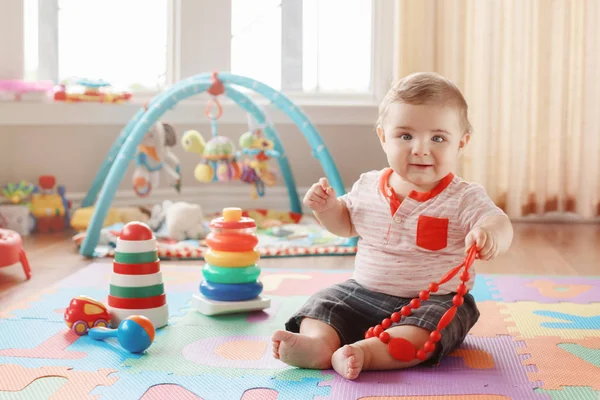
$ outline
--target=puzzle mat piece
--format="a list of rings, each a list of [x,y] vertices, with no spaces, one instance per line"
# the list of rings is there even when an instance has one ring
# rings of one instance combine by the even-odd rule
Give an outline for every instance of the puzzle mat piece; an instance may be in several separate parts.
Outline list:
[[[100,369],[94,372],[86,371],[77,371],[67,367],[56,367],[26,368],[19,365],[4,364],[0,366],[0,391],[10,391],[14,392],[23,390],[34,381],[40,378],[49,377],[62,377],[67,379],[67,382],[62,385],[49,399],[55,399],[76,398],[81,399],[94,398],[88,395],[96,386],[109,386],[115,383],[117,379],[113,377],[107,377],[112,373],[117,371],[108,369]]]
[[[5,400],[20,400],[43,399],[51,399],[53,394],[59,390],[67,381],[67,378],[57,377],[46,377],[37,379],[28,385],[24,389],[17,392],[0,391],[0,399]]]
[[[477,302],[490,301],[500,301],[502,300],[498,293],[498,292],[494,285],[494,281],[488,276],[484,274],[477,274],[475,278],[474,286],[470,292],[473,296]]]
[[[17,320],[0,322],[0,364],[17,364],[30,368],[40,368],[46,366],[68,366],[77,370],[88,371],[96,371],[99,367],[120,369],[124,360],[142,357],[143,355],[129,353],[120,346],[116,338],[112,338],[101,341],[92,340],[88,335],[80,337],[69,331],[66,325],[37,320]],[[155,344],[163,339],[160,329],[155,336]]]
[[[156,385],[150,388],[140,400],[162,400],[166,399],[189,400],[204,400],[193,393],[178,385],[168,384],[163,384],[161,385]],[[249,389],[244,392],[240,400],[277,400],[278,396],[277,391],[270,389],[259,388],[257,389]]]
[[[600,336],[600,303],[585,304],[565,303],[552,304],[532,302],[518,302],[514,303],[505,303],[505,309],[500,311],[505,314],[505,321],[514,323],[514,326],[508,326],[508,330],[515,336],[529,338],[539,336],[557,336],[565,338],[580,338]]]
[[[215,324],[221,324],[225,329],[230,324],[238,324],[243,323],[249,325],[259,323],[267,329],[283,329],[285,324],[288,320],[309,298],[305,296],[297,296],[283,297],[271,295],[264,295],[271,300],[271,306],[265,310],[222,315],[208,316],[201,313],[195,309],[190,307],[186,307],[180,310],[182,316],[173,319],[172,325],[199,326],[211,326]],[[173,307],[170,304],[169,309]]]
[[[393,396],[391,397],[387,396],[381,397],[382,396],[373,397],[371,396],[367,397],[363,397],[356,400],[513,400],[510,398],[505,396],[499,395],[461,395],[457,396],[451,395],[434,395],[432,396],[427,395],[423,396]]]
[[[28,309],[33,302],[41,301],[44,296],[55,293],[57,290],[57,288],[46,288],[32,295],[18,301],[14,302],[0,310],[0,319],[5,319],[16,318],[15,311],[19,311]]]
[[[247,390],[257,388],[275,390],[278,394],[277,400],[288,400],[311,399],[317,396],[328,396],[329,389],[317,386],[321,378],[307,378],[296,381],[283,381],[267,376],[255,376],[247,374],[245,376],[237,377],[224,376],[217,373],[206,373],[195,376],[180,376],[165,372],[144,372],[133,374],[121,372],[111,375],[120,379],[111,386],[97,387],[90,393],[94,395],[101,395],[100,399],[106,398],[108,399],[117,398],[121,400],[134,399],[139,399],[153,386],[159,384],[171,384],[180,385],[188,391],[205,400],[217,399],[222,400],[238,400],[243,399],[244,394]]]
[[[525,343],[516,342],[509,336],[491,338],[467,336],[460,349],[481,350],[490,354],[494,363],[493,368],[474,369],[467,367],[463,357],[451,356],[443,358],[438,366],[430,367],[418,367],[397,371],[365,371],[354,381],[347,380],[333,373],[333,379],[319,384],[331,387],[331,393],[327,400],[337,400],[358,399],[364,397],[387,396],[430,396],[453,395],[457,396],[468,395],[498,395],[520,400],[537,399],[550,399],[549,395],[535,393],[533,389],[539,386],[539,382],[531,382],[528,377],[528,373],[535,372],[535,367],[522,365],[523,356],[517,355],[517,349]],[[489,356],[483,364],[488,368]]]
[[[600,359],[600,337],[581,339],[566,339],[558,337],[537,337],[532,339],[524,339],[526,346],[517,350],[521,354],[530,356],[523,361],[524,365],[536,365],[537,371],[528,373],[531,379],[543,382],[542,389],[553,390],[561,389],[562,386],[588,386],[595,390],[600,390],[600,367],[581,358],[571,352],[574,348],[580,352],[584,352],[592,359]],[[567,344],[571,345],[565,348]]]
[[[580,277],[524,277],[508,275],[493,275],[493,281],[503,302],[530,301],[536,301],[546,303],[568,302],[584,304],[587,303],[600,302],[600,278]]]
[[[263,294],[268,295],[295,296],[302,295],[309,296],[321,290],[337,283],[343,282],[352,276],[352,271],[342,271],[338,273],[332,273],[324,271],[315,270],[309,271],[297,271],[271,270],[264,269],[261,274],[260,279],[263,283],[264,287]]]
[[[321,371],[293,368],[272,358],[271,335],[272,331],[261,324],[250,324],[238,321],[237,325],[232,323],[225,327],[219,323],[208,326],[187,326],[177,325],[165,327],[163,339],[154,343],[146,352],[147,356],[127,360],[122,364],[127,367],[126,373],[137,373],[147,371],[168,371],[175,375],[199,375],[209,373],[232,377],[253,376],[277,376],[283,380],[300,380],[304,378],[322,378]],[[235,351],[238,345],[243,347],[244,351]]]
[[[587,387],[566,386],[559,390],[552,390],[536,389],[538,392],[547,394],[551,396],[553,400],[598,400],[600,397],[600,392],[592,390],[591,388]]]
[[[515,326],[514,322],[504,321],[505,315],[500,310],[506,310],[506,306],[502,303],[491,301],[484,301],[476,303],[480,313],[480,316],[478,320],[468,333],[472,335],[480,337],[494,337],[504,335],[511,335],[511,333],[508,329],[509,326]]]

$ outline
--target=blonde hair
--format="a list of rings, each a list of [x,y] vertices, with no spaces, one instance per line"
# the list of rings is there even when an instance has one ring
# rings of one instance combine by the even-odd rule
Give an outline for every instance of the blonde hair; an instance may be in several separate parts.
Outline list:
[[[399,102],[413,105],[430,104],[448,106],[456,108],[459,113],[461,126],[463,133],[472,133],[472,127],[468,119],[468,106],[462,94],[456,85],[448,79],[438,74],[429,72],[419,72],[407,76],[393,84],[380,104],[377,125],[382,125],[389,106],[392,103]]]

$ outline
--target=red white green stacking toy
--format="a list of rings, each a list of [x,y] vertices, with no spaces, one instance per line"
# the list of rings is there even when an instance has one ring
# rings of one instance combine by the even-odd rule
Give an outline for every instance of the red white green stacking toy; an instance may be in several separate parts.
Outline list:
[[[132,315],[142,315],[150,319],[156,329],[166,326],[168,322],[168,308],[162,274],[160,270],[160,261],[158,257],[156,240],[150,228],[142,222],[130,222],[124,226],[117,241],[113,263],[113,271],[110,282],[110,290],[108,298],[108,305],[114,325],[118,326],[121,321]]]
[[[204,256],[206,263],[203,268],[203,279],[199,288],[199,293],[194,294],[192,305],[203,314],[210,315],[266,309],[270,306],[270,300],[259,296],[263,290],[263,285],[259,278],[261,270],[257,263],[260,258],[260,253],[255,249],[258,242],[256,235],[256,224],[254,220],[243,216],[241,208],[224,208],[221,216],[212,220],[210,224],[211,232],[205,240],[209,249]]]

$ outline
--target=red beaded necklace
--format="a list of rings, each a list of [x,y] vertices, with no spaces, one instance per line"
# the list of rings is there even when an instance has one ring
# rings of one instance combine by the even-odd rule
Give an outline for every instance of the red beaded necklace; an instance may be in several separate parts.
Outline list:
[[[385,318],[380,324],[369,328],[365,334],[365,338],[378,337],[383,343],[388,344],[388,350],[391,355],[398,360],[408,362],[415,359],[424,360],[427,358],[427,354],[435,350],[435,345],[441,338],[441,330],[445,328],[452,320],[455,316],[458,307],[462,305],[464,301],[463,297],[467,294],[468,290],[465,284],[469,281],[470,276],[468,271],[474,261],[477,250],[474,244],[470,249],[462,264],[452,269],[438,282],[433,282],[429,284],[429,290],[424,290],[419,293],[419,297],[412,299],[409,305],[403,307],[399,312],[395,312],[391,314],[390,318]],[[392,323],[396,323],[400,321],[402,316],[406,317],[411,315],[413,309],[418,309],[421,305],[421,301],[425,301],[429,299],[431,293],[437,292],[440,286],[454,277],[464,266],[465,269],[460,276],[462,283],[458,285],[456,292],[458,293],[453,297],[453,306],[443,315],[438,324],[435,331],[431,331],[430,338],[421,349],[417,350],[412,343],[403,338],[391,338],[389,333],[384,330],[389,328]]]

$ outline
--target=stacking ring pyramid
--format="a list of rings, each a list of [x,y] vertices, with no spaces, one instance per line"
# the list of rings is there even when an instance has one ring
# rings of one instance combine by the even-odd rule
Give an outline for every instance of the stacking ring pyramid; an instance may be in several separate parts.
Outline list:
[[[124,226],[117,241],[113,263],[113,271],[110,282],[110,290],[108,298],[108,306],[113,326],[118,326],[121,321],[132,315],[142,315],[150,319],[156,329],[166,326],[168,322],[168,310],[162,273],[160,269],[160,261],[158,257],[156,240],[150,228],[145,224],[138,222],[131,222]]]
[[[243,216],[240,208],[225,208],[221,217],[213,219],[210,224],[211,232],[205,240],[210,250],[204,256],[206,263],[203,268],[204,280],[200,283],[199,292],[194,294],[192,304],[195,309],[206,315],[222,314],[264,309],[270,307],[270,299],[266,299],[260,296],[264,286],[258,279],[261,271],[257,263],[260,258],[260,254],[255,248],[258,243],[256,235],[256,224],[253,219]]]

